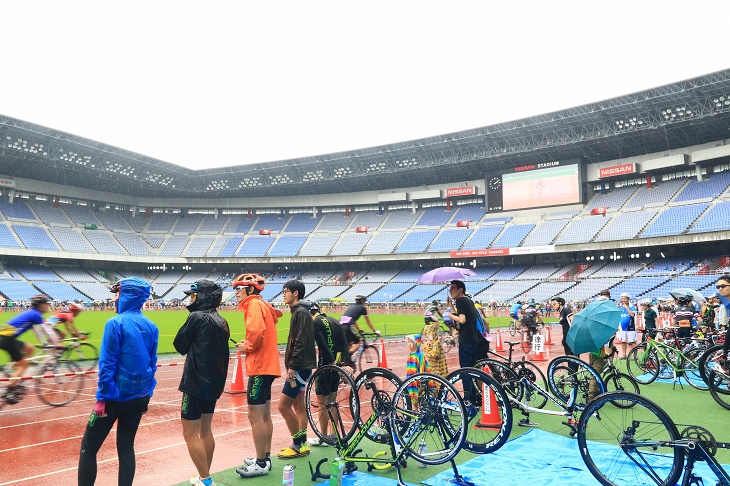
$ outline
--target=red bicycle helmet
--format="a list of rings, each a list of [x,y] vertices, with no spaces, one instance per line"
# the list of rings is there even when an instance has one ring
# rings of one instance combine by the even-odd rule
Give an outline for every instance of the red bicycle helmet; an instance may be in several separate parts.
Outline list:
[[[84,310],[83,306],[79,304],[75,303],[69,303],[67,307],[68,307],[69,312],[70,311],[76,315],[79,313]]]
[[[239,275],[235,278],[231,285],[236,291],[240,287],[248,286],[252,286],[256,289],[260,291],[264,289],[266,282],[264,278],[261,275],[253,273],[247,273]]]

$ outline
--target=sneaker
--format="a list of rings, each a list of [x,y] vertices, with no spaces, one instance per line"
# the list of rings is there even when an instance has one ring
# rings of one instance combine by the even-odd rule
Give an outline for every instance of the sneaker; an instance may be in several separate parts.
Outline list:
[[[310,452],[310,447],[306,444],[302,444],[298,450],[289,447],[282,449],[278,455],[279,459],[288,459],[302,457],[307,456]]]
[[[201,480],[200,480],[199,476],[197,476],[193,477],[198,481],[194,483],[192,483],[193,476],[192,478],[191,476],[191,483],[195,486],[206,486],[204,482]],[[214,481],[210,483],[210,486],[216,486],[216,484]]]
[[[309,438],[307,442],[308,442],[310,446],[321,447],[326,447],[329,445],[328,443],[323,441],[318,437],[312,437],[314,438]]]
[[[195,485],[196,485],[199,483],[200,479],[199,475],[194,475],[196,476],[191,476],[190,481],[189,479],[190,484]]]
[[[252,465],[256,463],[258,459],[254,458],[245,458],[244,461],[244,465]],[[266,461],[268,465],[269,469],[271,469],[271,459],[267,457]]]
[[[270,472],[271,468],[271,463],[268,461],[266,466],[262,467],[255,463],[250,465],[247,465],[242,467],[236,468],[236,472],[242,477],[249,477],[262,476],[266,475]]]

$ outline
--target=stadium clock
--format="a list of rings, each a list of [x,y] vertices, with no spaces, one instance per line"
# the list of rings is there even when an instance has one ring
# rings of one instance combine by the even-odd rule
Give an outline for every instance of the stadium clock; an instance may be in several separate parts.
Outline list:
[[[492,177],[491,177],[488,183],[489,184],[489,188],[493,190],[497,190],[500,188],[502,181],[501,182],[501,177],[496,176]]]

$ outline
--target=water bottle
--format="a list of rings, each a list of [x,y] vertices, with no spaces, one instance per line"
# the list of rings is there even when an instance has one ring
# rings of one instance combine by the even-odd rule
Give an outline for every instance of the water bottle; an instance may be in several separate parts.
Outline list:
[[[294,486],[294,471],[295,467],[288,464],[283,468],[283,477],[282,484],[285,486]]]
[[[332,462],[329,486],[342,486],[343,477],[344,473],[345,465],[345,461],[338,457]]]
[[[421,456],[425,455],[427,448],[426,449],[426,444],[424,439],[422,439],[418,447],[418,454]],[[426,464],[419,462],[418,467],[422,468],[426,468]]]

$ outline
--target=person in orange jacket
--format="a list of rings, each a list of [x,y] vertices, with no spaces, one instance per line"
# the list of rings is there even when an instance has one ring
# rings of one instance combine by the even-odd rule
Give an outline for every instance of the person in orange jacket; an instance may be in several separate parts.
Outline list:
[[[247,273],[236,276],[232,285],[239,303],[238,308],[244,312],[246,327],[246,338],[236,345],[237,349],[246,355],[246,372],[249,377],[247,391],[248,414],[256,452],[255,458],[245,458],[243,466],[236,469],[241,477],[266,476],[271,470],[270,456],[273,431],[273,424],[271,416],[271,390],[273,381],[281,375],[276,328],[276,324],[282,313],[274,308],[259,295],[266,285],[265,278],[257,274]]]

